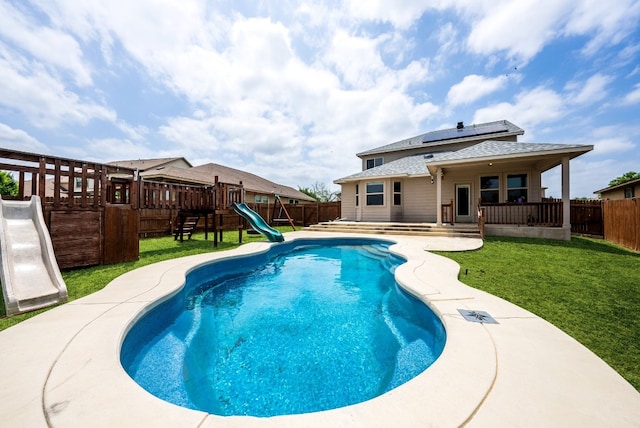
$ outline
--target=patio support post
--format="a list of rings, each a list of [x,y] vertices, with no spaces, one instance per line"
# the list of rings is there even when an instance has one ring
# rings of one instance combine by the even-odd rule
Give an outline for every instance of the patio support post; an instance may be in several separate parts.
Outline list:
[[[562,158],[562,186],[563,216],[563,228],[568,228],[569,230],[571,226],[570,223],[570,170],[569,165],[570,159],[567,155]]]
[[[441,190],[442,184],[442,170],[439,166],[436,171],[436,220],[437,226],[442,226],[442,188]]]

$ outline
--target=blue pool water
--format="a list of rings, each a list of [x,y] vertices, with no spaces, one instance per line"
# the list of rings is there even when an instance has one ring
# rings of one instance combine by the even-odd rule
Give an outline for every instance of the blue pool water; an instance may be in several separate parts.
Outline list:
[[[191,272],[182,290],[149,312],[131,328],[122,345],[121,362],[131,377],[149,392],[169,402],[219,415],[269,416],[313,412],[358,403],[380,395],[406,382],[426,369],[441,353],[445,340],[444,329],[440,321],[427,306],[400,289],[393,276],[394,269],[404,261],[389,253],[385,241],[344,239],[331,241],[309,240],[277,245],[265,254],[235,258],[208,264]]]

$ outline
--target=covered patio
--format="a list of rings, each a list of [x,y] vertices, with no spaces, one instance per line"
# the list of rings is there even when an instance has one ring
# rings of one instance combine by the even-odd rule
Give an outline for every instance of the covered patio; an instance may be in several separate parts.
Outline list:
[[[591,150],[593,146],[521,143],[517,144],[494,141],[487,141],[469,148],[435,157],[426,164],[436,187],[436,205],[443,208],[437,211],[437,224],[441,226],[445,222],[477,222],[482,233],[487,235],[537,237],[569,240],[571,235],[570,214],[570,160]],[[542,182],[542,173],[558,166],[561,168],[561,199],[546,198]],[[447,200],[444,196],[454,196]]]

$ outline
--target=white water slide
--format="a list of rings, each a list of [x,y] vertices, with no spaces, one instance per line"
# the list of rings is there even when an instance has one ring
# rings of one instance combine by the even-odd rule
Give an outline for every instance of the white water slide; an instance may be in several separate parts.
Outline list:
[[[44,220],[39,196],[32,196],[29,201],[13,201],[0,199],[0,254],[1,258],[0,277],[7,316],[14,315],[67,301],[67,290],[56,261],[50,236]]]

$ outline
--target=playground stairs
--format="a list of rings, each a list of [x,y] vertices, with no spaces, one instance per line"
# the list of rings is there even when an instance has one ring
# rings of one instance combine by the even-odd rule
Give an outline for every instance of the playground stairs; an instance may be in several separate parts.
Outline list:
[[[180,237],[181,242],[185,236],[190,240],[193,233],[194,233],[200,219],[200,216],[183,216],[179,215],[176,217],[175,226],[173,232],[174,236],[174,240],[176,240]],[[182,230],[182,236],[180,235]]]
[[[392,223],[370,222],[334,221],[332,222],[324,222],[309,226],[304,230],[313,231],[347,233],[383,234],[404,235],[434,237],[452,237],[481,238],[480,232],[477,224],[464,224],[462,223],[453,225],[447,224],[440,226],[430,223]]]

